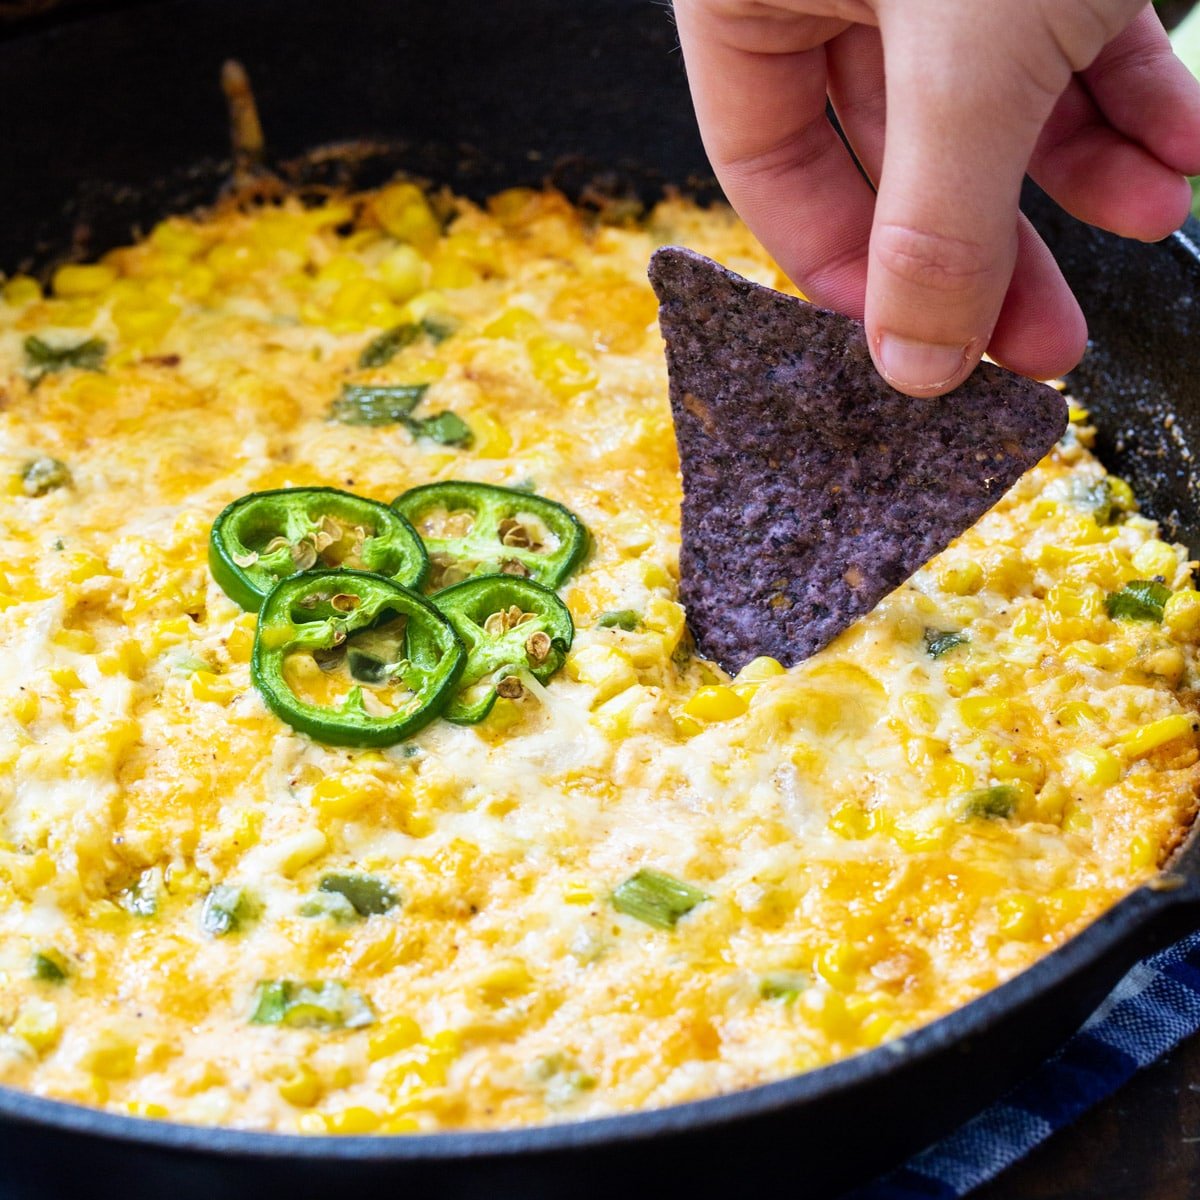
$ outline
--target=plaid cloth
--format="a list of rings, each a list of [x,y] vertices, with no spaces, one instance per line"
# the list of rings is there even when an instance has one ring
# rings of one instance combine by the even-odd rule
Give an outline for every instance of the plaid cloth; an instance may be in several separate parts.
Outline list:
[[[852,1193],[844,1200],[956,1200],[989,1180],[1125,1083],[1139,1069],[1149,1064],[1200,1027],[1200,931],[1135,965],[1080,1030],[1051,1058],[1001,1100],[888,1175]]]

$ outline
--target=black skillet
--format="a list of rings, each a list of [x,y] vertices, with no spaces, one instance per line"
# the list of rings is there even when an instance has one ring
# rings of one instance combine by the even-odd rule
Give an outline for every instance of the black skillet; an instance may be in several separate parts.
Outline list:
[[[210,200],[227,167],[225,116],[216,83],[222,59],[236,55],[251,72],[274,158],[287,159],[321,143],[377,138],[391,148],[311,158],[300,173],[310,180],[376,182],[399,165],[479,197],[504,186],[553,178],[575,194],[598,176],[607,189],[650,199],[668,184],[714,191],[695,129],[668,13],[648,0],[403,0],[171,0],[53,24],[0,43],[0,268],[44,265],[65,251],[99,252],[165,212]],[[1196,925],[1200,914],[1200,849],[1192,842],[1177,856],[1160,886],[1140,889],[1057,952],[1008,984],[910,1036],[846,1062],[774,1084],[665,1110],[528,1130],[382,1138],[306,1138],[187,1127],[111,1115],[0,1089],[0,1196],[5,1200],[79,1195],[208,1200],[382,1196],[535,1198],[552,1197],[825,1195],[878,1171],[947,1130],[1000,1093],[1068,1036],[1135,959]],[[1082,228],[1031,195],[1029,209],[1051,242],[1088,312],[1094,341],[1071,386],[1100,424],[1102,457],[1128,479],[1171,534],[1200,549],[1200,498],[1190,462],[1200,442],[1200,355],[1196,226],[1156,247],[1128,243]]]

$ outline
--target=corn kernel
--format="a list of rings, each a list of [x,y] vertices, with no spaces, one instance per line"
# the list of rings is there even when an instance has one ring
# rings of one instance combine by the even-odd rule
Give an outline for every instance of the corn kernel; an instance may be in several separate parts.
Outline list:
[[[91,296],[103,291],[114,283],[118,273],[111,267],[99,264],[65,264],[57,269],[54,274],[52,284],[55,294],[60,297],[69,298],[83,296]]]
[[[90,631],[64,628],[57,631],[53,636],[53,641],[58,645],[79,654],[90,654],[96,649],[96,641],[94,636]]]
[[[652,696],[647,688],[639,684],[634,684],[602,703],[593,706],[592,722],[610,738],[618,739],[627,737],[634,731],[641,707]]]
[[[356,1105],[325,1114],[325,1128],[328,1133],[338,1135],[365,1135],[377,1131],[381,1122],[379,1115],[372,1109]]]
[[[147,1119],[165,1119],[169,1114],[166,1107],[158,1103],[146,1101],[134,1100],[127,1103],[126,1110],[130,1115]]]
[[[24,688],[14,696],[9,705],[9,712],[16,720],[24,724],[29,724],[38,717],[40,710],[40,698],[36,693]]]
[[[943,590],[956,595],[970,595],[980,590],[984,580],[983,568],[973,560],[946,563],[941,566],[936,575],[938,584]]]
[[[928,784],[933,795],[946,796],[967,791],[975,784],[975,773],[972,766],[948,757],[937,759],[928,772]]]
[[[1066,805],[1062,821],[1062,828],[1065,832],[1081,834],[1085,834],[1091,831],[1093,827],[1093,820],[1090,813],[1077,801],[1072,800]]]
[[[758,683],[785,674],[786,669],[775,659],[768,656],[760,656],[753,659],[742,668],[735,678],[739,683]]]
[[[318,1102],[324,1091],[324,1086],[319,1076],[307,1063],[299,1062],[286,1067],[282,1076],[277,1083],[277,1091],[284,1100],[296,1107],[311,1107]]]
[[[415,1020],[405,1015],[396,1015],[372,1030],[368,1040],[368,1059],[373,1062],[397,1053],[408,1048],[421,1040],[421,1028]]]
[[[310,828],[293,834],[276,844],[274,848],[278,869],[285,876],[292,876],[304,866],[324,853],[328,845],[326,835],[318,829]]]
[[[1022,780],[1029,783],[1035,788],[1041,785],[1046,777],[1045,765],[1037,755],[1026,753],[1009,746],[1000,746],[992,756],[992,773],[999,780]]]
[[[19,307],[35,303],[42,298],[41,288],[36,280],[28,276],[16,275],[5,282],[2,291],[4,299],[10,306]]]
[[[373,781],[361,776],[350,778],[330,775],[323,778],[314,786],[312,800],[322,815],[342,819],[350,819],[363,810],[372,800],[374,792]]]
[[[422,251],[429,251],[437,242],[441,234],[440,226],[422,190],[413,183],[398,183],[382,189],[375,199],[373,210],[381,226],[390,234],[399,240],[411,243]]]
[[[525,962],[515,958],[507,958],[502,960],[476,978],[476,987],[481,997],[489,1004],[498,1004],[514,996],[528,991],[534,981]]]
[[[1068,727],[1075,728],[1085,725],[1097,725],[1102,719],[1102,714],[1091,705],[1082,701],[1072,701],[1061,706],[1055,712],[1055,718],[1059,724]]]
[[[570,882],[563,891],[563,898],[565,903],[573,905],[589,905],[595,900],[595,892],[587,884],[576,882]]]
[[[523,308],[513,307],[505,310],[485,326],[482,331],[483,335],[490,338],[500,338],[518,341],[527,340],[543,332],[543,325],[534,314]]]
[[[723,685],[711,685],[699,688],[687,702],[683,710],[686,714],[700,720],[711,722],[719,722],[733,719],[742,715],[747,711],[748,702],[731,688]]]
[[[547,337],[540,337],[530,340],[528,348],[534,375],[549,390],[560,398],[568,398],[593,386],[597,379],[596,371],[589,357],[568,343]]]
[[[1160,747],[1180,738],[1193,736],[1195,718],[1184,714],[1175,714],[1149,723],[1121,737],[1121,747],[1126,757],[1134,759],[1147,755]]]
[[[1129,853],[1131,870],[1142,870],[1156,866],[1158,861],[1159,851],[1158,844],[1142,833],[1131,838]]]
[[[1172,634],[1194,641],[1200,633],[1200,591],[1190,588],[1186,588],[1172,594],[1164,606],[1163,624]]]
[[[10,1030],[15,1035],[23,1040],[39,1053],[44,1053],[57,1044],[61,1033],[61,1026],[57,1009],[53,1003],[33,997],[23,1002]]]
[[[129,1078],[133,1073],[137,1046],[113,1030],[102,1030],[94,1035],[81,1061],[81,1065],[104,1080],[116,1080]]]
[[[982,696],[971,696],[959,701],[960,714],[964,722],[973,729],[981,729],[1010,720],[1012,712],[1012,704],[1008,699]]]
[[[857,948],[848,942],[835,942],[821,950],[814,959],[814,970],[832,986],[842,991],[850,991],[854,986],[856,980],[860,954]]]
[[[1132,563],[1136,571],[1144,578],[1160,576],[1170,583],[1174,576],[1179,564],[1178,554],[1172,546],[1158,539],[1150,539],[1137,549],[1132,556]]]
[[[595,703],[600,703],[637,683],[637,675],[629,656],[616,648],[600,645],[583,647],[569,656],[566,665],[567,675],[579,682],[594,687],[596,691]]]
[[[226,704],[233,698],[236,688],[230,680],[207,671],[195,671],[191,677],[191,689],[197,700]]]
[[[1096,787],[1106,787],[1114,785],[1120,780],[1122,772],[1121,760],[1109,750],[1101,747],[1089,747],[1072,752],[1067,757],[1067,762],[1078,777],[1086,785]]]
[[[1005,937],[1017,940],[1029,940],[1037,935],[1039,928],[1039,910],[1036,898],[1026,894],[1013,894],[999,899],[996,905],[999,931]]]
[[[848,800],[837,807],[829,818],[828,827],[839,836],[848,840],[860,840],[869,836],[872,831],[872,826],[869,815],[860,804]]]
[[[226,647],[231,659],[236,662],[249,662],[252,653],[254,638],[253,629],[238,621],[234,626],[226,642]]]
[[[1040,611],[1033,607],[1025,607],[1017,616],[1013,623],[1012,628],[1013,635],[1020,638],[1037,639],[1043,636],[1044,626],[1043,617]]]

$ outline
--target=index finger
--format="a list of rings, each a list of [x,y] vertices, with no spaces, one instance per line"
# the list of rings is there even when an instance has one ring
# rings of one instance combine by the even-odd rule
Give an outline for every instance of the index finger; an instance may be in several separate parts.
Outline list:
[[[813,301],[860,318],[863,314],[874,195],[826,117],[826,69],[824,40],[839,31],[845,23],[781,14],[736,18],[698,0],[675,4],[679,34],[703,141],[715,172],[730,202],[782,269]]]

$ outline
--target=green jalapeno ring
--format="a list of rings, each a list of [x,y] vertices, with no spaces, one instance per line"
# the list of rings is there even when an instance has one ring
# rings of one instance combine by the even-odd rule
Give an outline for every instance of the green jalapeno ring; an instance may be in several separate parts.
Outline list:
[[[331,569],[340,564],[326,562],[323,556],[345,537],[333,538],[325,522],[331,521],[336,530],[372,530],[353,551],[359,560],[350,567],[387,577],[404,587],[420,587],[429,565],[423,543],[405,518],[384,504],[329,487],[281,489],[251,493],[229,504],[214,521],[209,540],[209,566],[215,580],[230,599],[248,611],[258,611],[266,595],[279,580],[310,568]]]
[[[432,562],[441,566],[440,576],[451,574],[451,579],[432,578],[430,590],[434,592],[467,578],[498,574],[531,579],[548,587],[557,587],[576,569],[589,551],[588,531],[575,514],[557,502],[529,492],[489,484],[464,481],[447,481],[415,487],[392,501],[392,507],[411,522],[421,536]],[[473,526],[462,536],[443,536],[421,532],[423,518],[436,510],[471,513]],[[529,544],[529,528],[522,519],[531,517],[543,526],[557,544],[544,551]]]
[[[268,595],[260,611],[251,664],[251,678],[269,708],[291,727],[325,744],[361,747],[389,746],[415,734],[438,715],[454,694],[468,657],[465,647],[449,621],[428,599],[380,575],[350,570],[308,571],[281,580]],[[388,675],[401,679],[413,693],[411,702],[390,715],[376,715],[365,710],[361,685],[353,687],[345,701],[335,709],[299,697],[284,676],[288,654],[308,651],[314,657],[348,652],[355,638],[374,633],[397,616],[406,619],[396,647],[404,656],[383,664]]]
[[[432,601],[449,620],[468,651],[467,661],[456,692],[443,711],[444,718],[458,724],[474,724],[486,717],[496,702],[499,685],[506,676],[527,673],[543,683],[561,668],[575,635],[571,613],[554,592],[533,581],[505,575],[475,577],[438,592]]]

